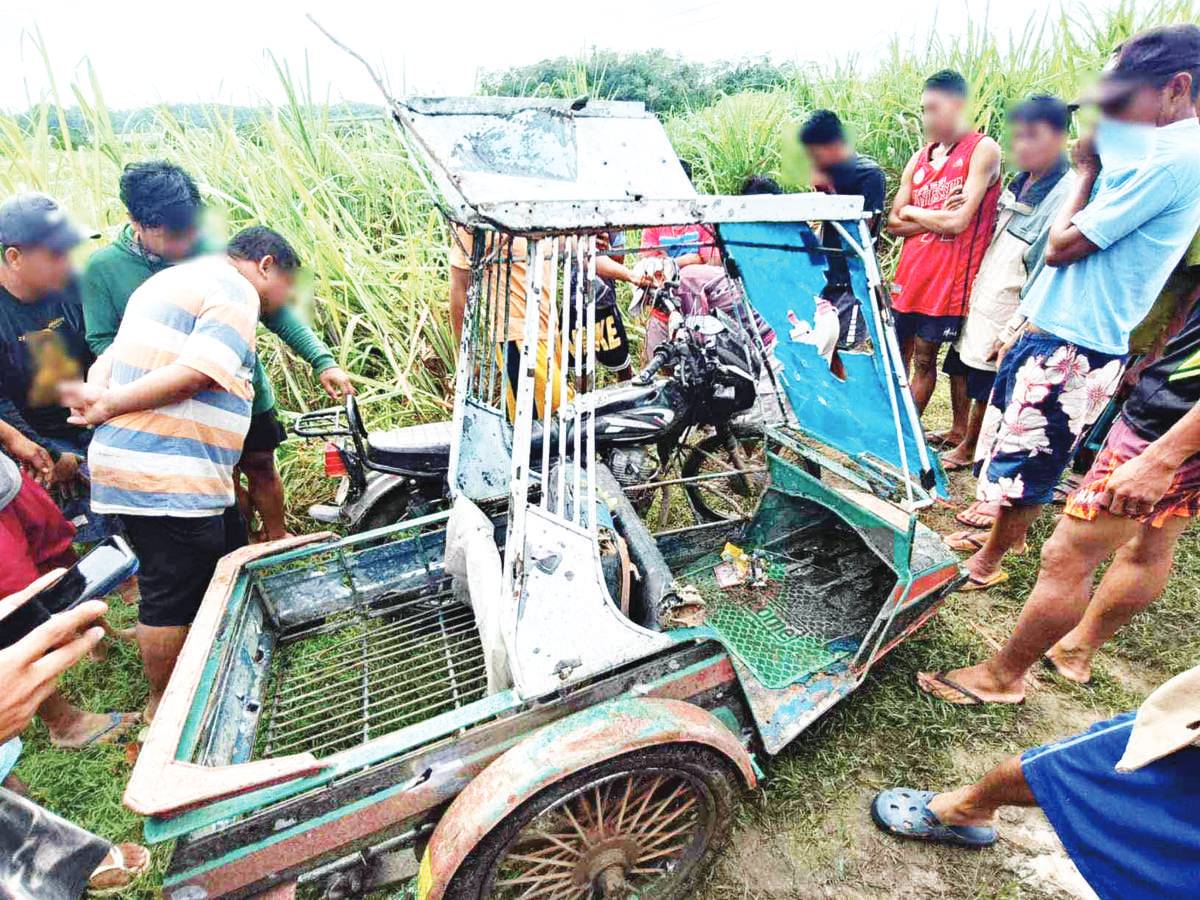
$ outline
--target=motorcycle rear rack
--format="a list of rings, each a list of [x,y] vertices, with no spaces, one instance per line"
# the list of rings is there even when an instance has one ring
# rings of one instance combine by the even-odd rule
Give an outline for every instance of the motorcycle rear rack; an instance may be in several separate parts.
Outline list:
[[[302,438],[352,437],[352,435],[345,407],[335,407],[333,408],[310,411],[299,416],[292,427],[293,433]]]

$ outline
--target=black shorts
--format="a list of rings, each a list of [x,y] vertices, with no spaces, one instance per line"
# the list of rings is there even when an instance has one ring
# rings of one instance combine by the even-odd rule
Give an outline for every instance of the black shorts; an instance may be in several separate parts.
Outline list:
[[[897,340],[902,344],[912,338],[918,338],[932,344],[950,343],[957,340],[963,320],[962,316],[933,316],[920,313],[893,311]]]
[[[288,435],[278,417],[275,406],[262,412],[252,415],[243,446],[243,452],[272,452],[287,439]]]
[[[973,401],[985,404],[989,402],[991,394],[996,378],[996,372],[978,369],[964,365],[966,377],[966,385],[968,397]]]
[[[220,557],[248,543],[246,529],[238,509],[233,505],[220,514],[198,517],[120,515],[127,538],[139,561],[138,579],[140,596],[138,620],[143,625],[154,627],[177,627],[190,625],[196,615]]]

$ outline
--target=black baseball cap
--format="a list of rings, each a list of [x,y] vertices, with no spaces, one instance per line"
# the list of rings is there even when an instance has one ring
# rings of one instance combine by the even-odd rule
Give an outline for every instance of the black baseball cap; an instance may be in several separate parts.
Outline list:
[[[1137,34],[1118,47],[1096,85],[1081,98],[1081,102],[1108,105],[1119,102],[1144,85],[1160,86],[1178,72],[1200,70],[1200,27],[1191,23],[1154,28]]]
[[[58,202],[46,194],[35,192],[28,192],[14,196],[0,204],[0,247],[45,247],[58,253],[70,250],[86,239],[99,238],[101,234],[83,229],[70,220]]]

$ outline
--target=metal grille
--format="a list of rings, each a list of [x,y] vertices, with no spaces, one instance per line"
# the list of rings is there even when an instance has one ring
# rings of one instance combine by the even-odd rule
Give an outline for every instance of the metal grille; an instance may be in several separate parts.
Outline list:
[[[718,586],[712,570],[721,560],[715,553],[699,561],[691,574],[680,580],[696,587],[707,603],[706,623],[719,633],[729,649],[769,688],[783,688],[852,654],[878,611],[893,576],[889,568],[868,551],[848,552],[845,532],[835,527],[792,544],[785,552],[768,552],[765,585],[756,588],[747,583],[724,589]]]
[[[271,678],[264,706],[269,712],[257,731],[256,759],[309,751],[322,757],[475,701],[486,694],[484,655],[471,608],[453,600],[448,592],[426,597],[387,601],[349,612],[281,639],[273,660]]]

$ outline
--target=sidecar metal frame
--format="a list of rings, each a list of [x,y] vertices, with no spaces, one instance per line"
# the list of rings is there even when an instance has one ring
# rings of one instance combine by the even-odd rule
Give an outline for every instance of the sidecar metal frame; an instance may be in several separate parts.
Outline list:
[[[382,883],[385,857],[430,839],[422,896],[435,900],[487,827],[453,800],[502,755],[547,739],[543,728],[556,722],[569,736],[615,717],[593,734],[602,755],[639,744],[618,723],[635,709],[642,740],[705,743],[724,752],[748,783],[754,782],[753,751],[773,755],[863,682],[873,664],[927,620],[961,576],[955,558],[914,515],[943,485],[913,417],[865,229],[861,198],[820,196],[705,198],[689,192],[671,154],[653,165],[609,172],[605,196],[581,201],[567,169],[547,181],[511,165],[497,173],[497,155],[530,127],[543,128],[562,145],[563,122],[607,147],[614,132],[590,127],[602,119],[655,154],[670,152],[659,124],[629,104],[589,104],[583,112],[555,102],[469,100],[398,103],[395,111],[455,215],[469,228],[525,238],[530,257],[525,296],[541,298],[544,272],[564,272],[559,322],[572,301],[586,326],[572,363],[583,384],[594,384],[594,329],[594,230],[678,223],[711,222],[750,300],[784,338],[791,315],[812,316],[816,251],[810,221],[832,223],[841,233],[875,349],[855,366],[864,380],[848,386],[830,383],[807,348],[787,346],[784,382],[794,405],[874,400],[885,413],[868,422],[861,414],[846,421],[860,438],[847,454],[828,448],[837,417],[765,431],[771,478],[754,518],[650,534],[620,497],[606,497],[586,392],[538,409],[534,375],[539,316],[528,315],[511,412],[502,391],[474,390],[495,340],[471,342],[471,328],[495,320],[481,313],[478,276],[470,296],[456,400],[452,485],[460,497],[492,500],[501,486],[504,511],[493,520],[504,555],[495,587],[508,612],[503,634],[514,686],[485,695],[454,675],[462,646],[435,628],[453,608],[443,557],[450,512],[427,516],[349,538],[270,546],[228,558],[205,599],[126,795],[127,805],[148,816],[147,839],[179,841],[163,889],[172,900],[257,895],[279,885],[283,896],[302,880],[331,884],[346,876],[363,889]],[[768,682],[756,651],[710,622],[682,627],[663,618],[668,601],[641,625],[621,616],[603,582],[598,549],[601,526],[627,536],[648,576],[685,570],[728,539],[764,547],[799,534],[843,534],[860,556],[877,560],[891,573],[889,590],[869,600],[871,613],[837,660],[781,683]],[[363,660],[329,695],[329,732],[305,731],[302,752],[273,757],[261,733],[283,684],[272,665],[299,636],[321,638],[361,627]],[[448,697],[414,720],[372,732],[371,667],[382,652],[369,637],[395,610],[395,597],[415,599],[432,651],[446,654],[447,670],[400,690]],[[498,769],[489,776],[525,798],[571,773],[567,768],[528,773],[518,787]],[[489,129],[496,114],[503,120],[483,153],[442,117],[482,118],[470,127]],[[335,729],[360,678],[362,740],[351,741]],[[779,259],[808,260],[790,295],[773,268]],[[454,155],[491,162],[471,171],[440,165]],[[506,477],[480,480],[465,462],[484,461]],[[470,443],[490,428],[497,460]],[[827,474],[818,478],[794,464],[796,455],[815,460]],[[541,466],[530,451],[536,425],[543,434]],[[700,709],[690,718],[671,705],[680,700]]]

